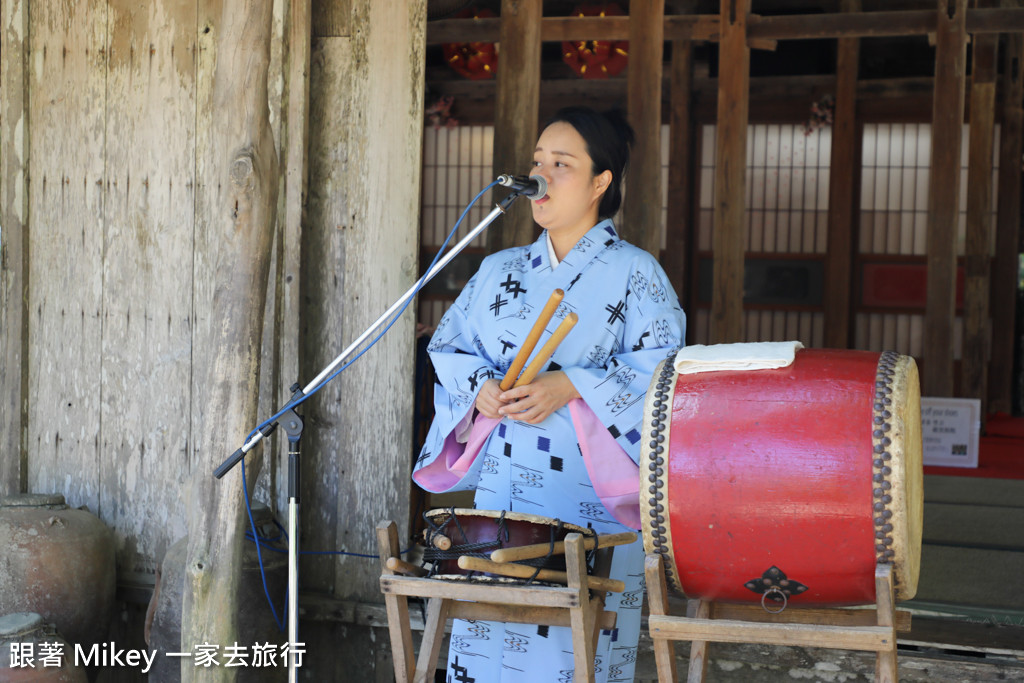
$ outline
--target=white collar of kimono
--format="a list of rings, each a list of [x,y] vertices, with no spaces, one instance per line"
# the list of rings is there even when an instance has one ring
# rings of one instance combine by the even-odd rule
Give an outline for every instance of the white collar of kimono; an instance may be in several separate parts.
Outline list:
[[[550,265],[553,270],[560,262],[556,254],[549,232],[545,230],[544,234],[545,236]]]
[[[545,239],[550,266],[552,270],[556,268],[560,262],[556,254],[549,232],[546,230],[542,233]],[[614,229],[614,225],[611,219],[603,219],[597,223],[591,231],[595,228],[604,227],[614,237],[618,237]]]

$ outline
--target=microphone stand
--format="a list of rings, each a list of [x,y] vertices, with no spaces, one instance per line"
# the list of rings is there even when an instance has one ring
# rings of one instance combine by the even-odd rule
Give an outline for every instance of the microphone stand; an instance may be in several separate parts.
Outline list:
[[[287,613],[289,646],[288,651],[289,683],[297,683],[297,661],[300,654],[295,652],[298,643],[298,529],[300,462],[300,443],[303,421],[295,409],[311,392],[317,390],[344,361],[391,318],[411,298],[500,215],[522,194],[518,189],[496,204],[494,209],[455,245],[386,311],[312,380],[303,389],[296,383],[291,388],[293,394],[285,409],[278,418],[259,428],[246,443],[215,469],[214,476],[220,479],[239,462],[265,437],[273,433],[282,419],[289,443],[288,492],[289,497],[288,512],[288,608]]]

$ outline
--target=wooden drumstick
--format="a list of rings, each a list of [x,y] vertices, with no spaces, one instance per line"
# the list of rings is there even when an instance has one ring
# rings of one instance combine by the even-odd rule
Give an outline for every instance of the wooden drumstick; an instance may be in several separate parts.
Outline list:
[[[462,555],[458,561],[459,568],[470,571],[477,571],[525,579],[533,578],[547,582],[567,584],[568,580],[567,573],[555,570],[542,569],[538,572],[536,568],[525,565],[510,563],[500,563],[485,559]],[[623,592],[625,588],[623,581],[601,577],[586,576],[587,588],[607,592]]]
[[[491,560],[501,563],[512,562],[543,557],[549,554],[556,555],[565,554],[565,542],[559,541],[553,544],[545,543],[503,548],[491,552]],[[636,541],[638,535],[634,532],[622,532],[622,533],[599,535],[595,537],[584,537],[583,546],[585,550],[591,550],[595,548],[602,548],[628,544]]]
[[[432,533],[430,529],[424,527],[423,532],[424,541],[432,545],[439,550],[448,550],[452,547],[452,542],[450,538],[440,532]]]
[[[423,568],[395,557],[389,557],[386,562],[387,569],[405,575],[417,577],[422,577],[427,576],[429,572]]]
[[[516,355],[511,365],[500,383],[501,390],[506,391],[514,385],[520,372],[525,365],[545,328],[557,309],[564,296],[564,290],[555,288],[544,307],[541,311],[537,320],[531,329]]]
[[[551,336],[513,386],[517,387],[526,385],[533,381],[544,365],[553,354],[557,347],[577,322],[579,316],[574,312],[570,312],[562,321]]]

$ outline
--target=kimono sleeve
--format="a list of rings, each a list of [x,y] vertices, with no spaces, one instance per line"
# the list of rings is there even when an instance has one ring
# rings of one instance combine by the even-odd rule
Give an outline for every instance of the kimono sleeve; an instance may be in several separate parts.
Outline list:
[[[499,372],[488,358],[477,329],[468,315],[477,276],[474,276],[438,325],[428,347],[437,380],[434,389],[435,416],[414,469],[414,479],[427,490],[442,491],[472,488],[476,478],[469,476],[475,455],[466,450],[467,441],[478,450],[492,427],[480,420],[478,425],[473,425],[475,399],[483,383],[492,378],[500,378]]]
[[[571,367],[563,368],[588,407],[605,427],[618,445],[634,462],[638,464],[643,421],[644,401],[655,367],[673,351],[683,345],[685,336],[685,316],[663,270],[654,259],[644,252],[644,257],[633,259],[629,272],[628,295],[629,302],[617,349],[613,349],[604,367]]]

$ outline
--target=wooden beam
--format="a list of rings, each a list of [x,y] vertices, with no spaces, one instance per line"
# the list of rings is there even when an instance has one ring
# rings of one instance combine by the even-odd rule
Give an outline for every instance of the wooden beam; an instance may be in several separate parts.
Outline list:
[[[980,399],[982,425],[987,413],[987,388],[988,362],[991,345],[991,331],[989,314],[990,272],[992,253],[992,231],[993,149],[996,91],[996,56],[998,36],[993,33],[974,36],[970,96],[970,109],[965,247],[964,251],[965,279],[963,323],[963,348],[959,396]]]
[[[959,186],[961,167],[961,139],[964,103],[966,36],[966,0],[937,0],[936,63],[931,146],[931,167],[928,209],[927,286],[922,375],[922,395],[950,398],[953,394],[953,353],[956,294],[957,244],[957,228],[959,217]]]
[[[851,301],[851,266],[855,255],[854,242],[860,170],[860,150],[857,120],[857,86],[860,42],[858,38],[843,38],[838,41],[837,50],[836,100],[832,132],[831,164],[829,190],[828,247],[826,258],[826,282],[824,292],[825,320],[825,346],[832,348],[850,348],[852,340]],[[860,10],[860,0],[845,0],[843,6],[847,12],[854,13]]]
[[[573,16],[569,17],[544,17],[540,23],[541,42],[555,42],[581,40],[628,40],[630,33],[630,20],[628,16],[584,17]],[[500,40],[500,18],[481,18],[477,19],[451,19],[428,22],[428,44],[437,44],[474,41],[493,42]],[[664,31],[666,40],[717,40],[719,32],[717,15],[673,15],[664,17]]]
[[[902,10],[869,12],[849,15],[845,13],[765,16],[752,16],[748,32],[751,38],[780,40],[925,35],[936,31],[936,14],[929,10]],[[1024,9],[969,9],[966,14],[966,31],[973,34],[1024,31]]]
[[[622,224],[620,228],[623,238],[656,256],[660,255],[662,215],[661,127],[664,0],[639,0],[630,5],[630,47],[627,89],[628,115],[636,135],[626,179]]]
[[[27,373],[28,347],[28,176],[29,133],[28,98],[28,0],[16,0],[3,3],[0,16],[0,98],[0,149],[0,231],[0,496],[27,491],[27,453],[22,437],[25,424],[25,409],[28,399]]]
[[[934,78],[922,77],[863,80],[857,82],[858,122],[917,122],[930,119]],[[768,77],[750,78],[749,109],[751,121],[792,123],[806,118],[807,101],[835,91],[835,78],[831,75]],[[626,79],[585,80],[573,77],[540,81],[541,103],[540,120],[544,120],[562,106],[573,104],[586,104],[599,109],[611,106],[626,107]],[[453,96],[459,101],[459,124],[489,125],[493,124],[495,85],[494,81],[446,80],[432,80],[427,81],[432,93]],[[717,79],[695,76],[691,93],[694,120],[700,122],[714,122],[718,87]],[[663,102],[663,119],[669,119],[668,102]]]
[[[899,11],[767,16],[751,16],[748,33],[751,37],[768,38],[779,40],[897,36],[926,34],[935,30],[935,13],[931,11]]]
[[[689,246],[695,233],[694,209],[692,201],[694,185],[692,172],[694,167],[692,96],[693,72],[693,46],[691,41],[679,40],[671,43],[669,147],[669,164],[665,250],[663,258],[663,266],[676,293],[680,295],[681,303],[691,301],[686,287]]]
[[[541,41],[540,28],[542,13],[542,0],[503,0],[501,15],[501,51],[498,66],[494,124],[495,128],[493,159],[494,176],[504,173],[528,173],[538,135],[538,122]],[[501,220],[500,229],[488,230],[487,242],[490,252],[532,242],[535,232],[530,203],[519,199]]]
[[[1016,343],[1015,322],[1019,270],[1022,170],[1020,164],[1024,147],[1024,35],[1006,35],[1003,73],[1000,86],[1002,93],[1002,118],[1000,134],[997,217],[996,221],[995,256],[992,267],[991,319],[998,322],[993,331],[989,381],[989,410],[1009,413],[1013,411],[1014,351]]]
[[[712,246],[714,254],[711,318],[711,343],[731,343],[744,341],[743,316],[743,287],[746,234],[745,185],[747,128],[748,124],[749,54],[746,31],[750,0],[721,0],[721,20],[722,34],[720,46],[714,201],[714,229]]]
[[[896,10],[858,13],[854,15],[843,13],[830,13],[799,15],[753,15],[749,16],[748,39],[754,45],[761,41],[925,35],[936,31],[936,14],[930,10]],[[629,35],[629,17],[544,17],[541,24],[541,42],[557,42],[567,40],[627,40]],[[437,44],[474,41],[495,42],[500,41],[500,18],[450,19],[430,22],[428,26],[428,44]],[[718,15],[666,15],[664,19],[664,39],[669,40],[717,41],[721,37]],[[969,9],[966,16],[967,31],[972,34],[1024,32],[1024,9],[1014,8]]]

